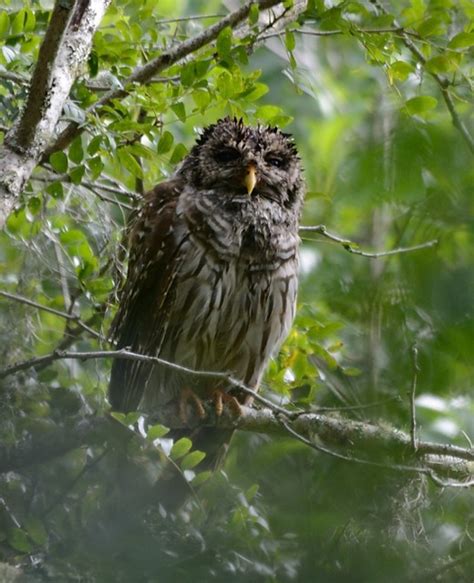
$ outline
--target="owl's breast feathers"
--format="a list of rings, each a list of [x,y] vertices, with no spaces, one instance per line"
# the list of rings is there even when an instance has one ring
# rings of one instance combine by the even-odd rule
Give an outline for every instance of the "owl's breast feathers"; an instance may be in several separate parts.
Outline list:
[[[112,327],[112,335],[118,348],[127,347],[138,353],[153,355],[194,369],[232,372],[244,382],[256,387],[271,354],[286,336],[293,320],[297,286],[297,217],[289,217],[268,201],[246,201],[226,210],[225,194],[197,192],[179,177],[159,185],[149,192],[131,230],[129,242],[130,253],[127,280],[121,294],[120,305]],[[174,398],[189,384],[196,390],[204,389],[197,381],[164,366],[153,366],[139,361],[117,360],[113,364],[109,394],[113,409],[128,411],[140,408],[150,410]],[[206,380],[206,390],[213,390],[212,381]]]

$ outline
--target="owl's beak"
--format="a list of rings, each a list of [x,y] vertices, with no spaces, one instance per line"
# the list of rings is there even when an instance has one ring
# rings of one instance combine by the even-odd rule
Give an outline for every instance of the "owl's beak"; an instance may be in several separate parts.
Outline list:
[[[253,163],[248,164],[246,173],[244,181],[245,186],[247,189],[248,195],[251,195],[254,189],[257,182],[256,171],[256,165]]]

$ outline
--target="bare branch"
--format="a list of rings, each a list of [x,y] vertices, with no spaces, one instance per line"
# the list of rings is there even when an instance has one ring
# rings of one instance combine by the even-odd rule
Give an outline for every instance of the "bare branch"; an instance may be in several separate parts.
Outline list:
[[[432,240],[421,244],[408,247],[402,247],[387,251],[375,252],[369,252],[360,250],[354,242],[340,237],[327,231],[326,225],[318,225],[316,226],[300,226],[300,232],[315,232],[334,242],[339,243],[347,252],[369,258],[378,258],[415,251],[433,247],[438,244],[438,240]]]

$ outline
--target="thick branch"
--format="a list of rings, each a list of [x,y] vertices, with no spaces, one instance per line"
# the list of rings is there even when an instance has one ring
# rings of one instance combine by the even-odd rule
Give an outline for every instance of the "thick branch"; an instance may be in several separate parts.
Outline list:
[[[15,204],[33,170],[41,158],[54,133],[65,102],[80,68],[88,56],[93,35],[99,24],[110,0],[98,0],[94,2],[78,0],[57,1],[43,42],[32,78],[29,95],[25,107],[6,137],[3,145],[0,149],[0,228],[4,226],[5,221]]]
[[[34,143],[38,125],[41,121],[51,88],[52,74],[50,68],[56,59],[62,43],[62,39],[67,29],[70,18],[75,8],[75,2],[71,1],[66,2],[56,1],[46,33],[40,48],[37,63],[31,81],[28,97],[21,117],[17,125],[16,130],[7,136],[6,141],[12,148],[21,152],[30,148]]]
[[[333,455],[346,461],[364,463],[384,469],[430,474],[436,472],[435,479],[442,485],[472,485],[468,478],[472,475],[474,464],[474,451],[454,446],[420,441],[416,452],[412,451],[410,436],[394,428],[385,428],[368,423],[315,413],[303,413],[294,418],[288,416],[282,424],[282,414],[269,408],[259,409],[242,406],[242,413],[238,418],[226,409],[218,421],[219,427],[284,436],[297,436],[324,453]],[[118,427],[110,418],[95,418],[67,422],[67,427],[59,427],[43,436],[34,436],[13,446],[0,446],[0,472],[10,471],[38,463],[43,463],[81,446],[106,442]],[[154,423],[159,422],[171,428],[182,428],[183,424],[177,408],[171,405],[152,418]],[[204,422],[194,417],[190,409],[190,426],[201,424],[211,426],[216,424],[215,416],[211,415]],[[457,483],[446,483],[436,476],[440,474],[458,478]]]

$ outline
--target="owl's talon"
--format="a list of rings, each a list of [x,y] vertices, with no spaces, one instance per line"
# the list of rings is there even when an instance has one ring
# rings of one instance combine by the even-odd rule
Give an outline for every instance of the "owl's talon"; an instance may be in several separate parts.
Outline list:
[[[225,405],[236,416],[242,416],[242,410],[239,402],[234,396],[219,389],[217,389],[213,394],[213,399],[215,410],[216,415],[218,418],[222,415]]]
[[[195,392],[188,388],[184,388],[181,392],[178,405],[179,409],[179,418],[183,424],[187,425],[189,420],[188,410],[187,406],[189,402],[193,405],[198,417],[202,420],[206,417],[206,412],[201,399],[197,396]]]

